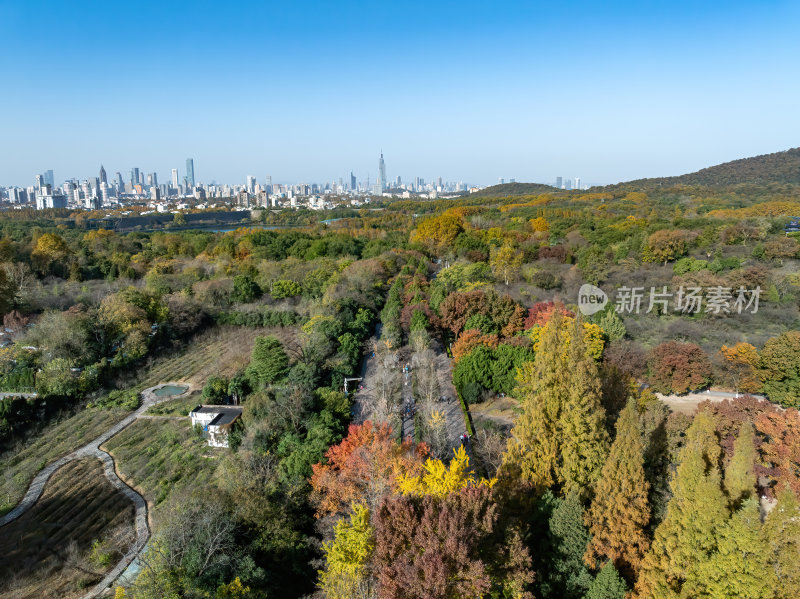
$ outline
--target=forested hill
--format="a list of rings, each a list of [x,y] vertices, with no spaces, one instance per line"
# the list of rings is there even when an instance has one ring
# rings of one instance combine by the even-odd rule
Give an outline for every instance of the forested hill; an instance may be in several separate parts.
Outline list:
[[[736,160],[705,168],[693,173],[670,177],[643,179],[622,183],[617,186],[634,187],[671,187],[677,185],[720,187],[744,184],[766,185],[775,184],[800,184],[800,148],[793,148],[785,151]]]
[[[476,193],[469,196],[471,198],[497,198],[515,196],[521,196],[536,195],[555,191],[557,189],[550,185],[535,183],[518,183],[509,183],[496,185],[485,188]]]

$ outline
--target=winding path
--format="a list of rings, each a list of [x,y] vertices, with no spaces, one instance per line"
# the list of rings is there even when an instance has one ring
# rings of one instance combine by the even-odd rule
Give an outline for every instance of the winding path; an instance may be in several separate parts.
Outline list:
[[[46,467],[35,476],[23,498],[15,508],[0,519],[0,527],[4,526],[22,515],[36,503],[42,494],[45,486],[52,475],[60,468],[71,461],[90,457],[94,457],[102,461],[105,475],[112,484],[134,503],[135,517],[136,541],[113,569],[106,574],[102,580],[81,597],[84,599],[92,599],[99,596],[118,578],[144,547],[150,537],[147,504],[143,497],[120,478],[116,470],[113,458],[99,447],[143,415],[153,405],[185,395],[191,391],[191,386],[181,383],[164,383],[147,389],[142,392],[142,405],[136,410],[92,441],[55,461]],[[177,385],[186,388],[181,394],[158,397],[155,391],[167,385]]]

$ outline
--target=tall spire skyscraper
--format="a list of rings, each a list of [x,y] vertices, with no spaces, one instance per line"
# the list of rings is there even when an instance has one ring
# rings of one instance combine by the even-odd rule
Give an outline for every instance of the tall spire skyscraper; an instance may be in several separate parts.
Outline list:
[[[193,159],[191,158],[187,158],[186,163],[186,176],[187,184],[189,188],[195,188],[195,179]]]
[[[99,179],[101,183],[107,183],[107,174],[102,164],[99,173]]]
[[[378,193],[383,193],[387,186],[386,171],[384,159],[383,154],[381,149],[379,164],[379,175],[378,180],[376,186]]]

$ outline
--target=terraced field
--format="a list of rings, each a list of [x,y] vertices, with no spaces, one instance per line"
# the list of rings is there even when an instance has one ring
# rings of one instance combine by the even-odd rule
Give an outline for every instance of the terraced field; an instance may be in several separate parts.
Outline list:
[[[9,599],[37,599],[45,597],[69,598],[82,596],[89,587],[100,580],[105,572],[111,569],[133,540],[133,504],[103,476],[101,461],[90,458],[71,462],[56,472],[47,484],[39,502],[22,516],[4,527],[0,536],[0,596]],[[106,556],[103,560],[89,558],[94,540],[109,540],[100,553]]]
[[[189,383],[201,387],[210,375],[231,376],[248,364],[255,338],[259,336],[272,335],[287,341],[293,339],[294,329],[272,328],[257,328],[226,326],[211,329],[197,336],[176,352],[169,353],[148,362],[140,368],[131,382],[137,387],[144,388],[168,381],[176,381]]]
[[[180,494],[186,487],[201,488],[213,474],[218,462],[217,457],[225,451],[209,447],[203,439],[195,435],[187,417],[179,419],[139,419],[106,443],[103,447],[114,458],[120,476],[144,496],[151,508],[157,509],[172,493]]]
[[[48,426],[24,445],[16,449],[0,454],[0,516],[14,508],[26,491],[34,475],[48,464],[80,447],[98,436],[128,415],[130,411],[119,409],[87,409]]]

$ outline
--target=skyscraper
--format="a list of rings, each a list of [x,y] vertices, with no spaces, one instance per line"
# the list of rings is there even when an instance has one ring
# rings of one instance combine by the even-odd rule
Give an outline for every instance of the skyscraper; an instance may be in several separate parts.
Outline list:
[[[174,189],[178,189],[179,184],[178,179],[178,170],[174,168],[171,171],[171,178],[172,186]]]
[[[195,188],[195,179],[193,159],[191,158],[187,158],[186,163],[186,175],[187,185],[191,188]]]
[[[53,170],[47,170],[44,174],[44,183],[50,185],[52,189],[53,188],[55,187],[54,180],[54,175]]]
[[[386,177],[386,171],[384,159],[383,155],[381,150],[381,153],[379,163],[379,175],[378,180],[376,185],[376,189],[378,193],[382,193],[385,191],[387,182]]]
[[[40,175],[36,175],[36,183],[35,187],[38,191],[38,189],[42,189],[45,185],[45,179],[44,175],[38,174]]]
[[[248,193],[253,194],[255,193],[256,177],[252,176],[247,176],[246,179],[246,186]]]
[[[357,186],[356,178],[352,171],[351,170],[350,177],[350,189],[352,190],[356,190],[356,184]]]
[[[131,169],[131,185],[132,187],[139,184],[139,177],[140,179],[139,171],[139,167],[135,167]]]
[[[575,188],[579,190],[581,189],[580,178],[578,177],[576,177],[575,182]]]
[[[562,187],[563,178],[561,176],[557,176],[559,177],[556,177],[556,182],[555,187],[559,189],[563,188]]]
[[[124,187],[125,189],[124,182],[122,176],[120,172],[117,172],[115,175],[118,188],[119,187],[119,192],[124,192]]]
[[[107,174],[102,164],[100,170],[99,175],[99,179],[101,183],[107,183]]]

